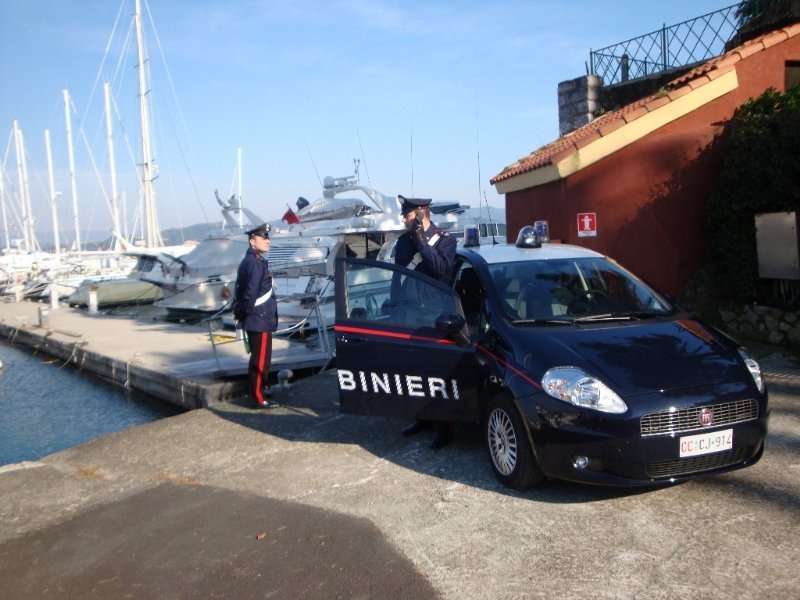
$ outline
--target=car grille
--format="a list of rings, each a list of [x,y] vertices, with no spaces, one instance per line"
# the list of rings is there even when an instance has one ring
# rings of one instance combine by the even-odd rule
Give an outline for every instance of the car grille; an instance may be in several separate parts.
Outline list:
[[[745,447],[697,457],[654,462],[646,464],[648,475],[653,478],[672,477],[720,468],[740,463],[752,455],[754,446]]]
[[[756,419],[758,415],[758,402],[753,399],[749,399],[710,405],[669,410],[645,415],[641,418],[640,425],[641,435],[644,437],[657,435],[681,433],[712,428]],[[703,425],[700,420],[700,412],[705,409],[713,409],[713,422],[708,425]]]

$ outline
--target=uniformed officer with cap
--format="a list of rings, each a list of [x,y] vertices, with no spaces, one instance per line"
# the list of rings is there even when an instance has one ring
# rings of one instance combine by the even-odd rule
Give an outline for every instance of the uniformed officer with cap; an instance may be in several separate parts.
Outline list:
[[[413,270],[448,284],[451,282],[452,272],[456,254],[456,239],[440,229],[430,220],[430,209],[431,199],[417,198],[406,198],[400,195],[402,219],[407,230],[398,239],[395,249],[395,263],[406,268],[413,263]],[[436,422],[436,435],[431,445],[433,449],[441,448],[449,443],[451,436],[451,424],[444,422]],[[413,435],[431,426],[431,422],[419,420],[402,430],[404,435]],[[400,293],[400,278],[393,278],[391,298],[397,298]],[[425,299],[420,299],[423,305]]]
[[[234,317],[237,322],[237,328],[243,329],[249,343],[250,357],[248,368],[248,387],[250,399],[258,406],[264,408],[271,408],[279,405],[268,400],[269,391],[265,389],[270,368],[272,349],[272,334],[277,328],[277,302],[274,294],[272,278],[266,255],[270,247],[269,233],[270,229],[269,224],[262,224],[246,232],[249,242],[249,247],[238,268],[234,299]]]
[[[402,219],[407,231],[398,238],[395,251],[395,263],[401,266],[408,266],[414,259],[415,263],[414,270],[449,284],[456,253],[456,240],[430,221],[430,209],[431,199],[417,198],[406,198],[400,195]]]

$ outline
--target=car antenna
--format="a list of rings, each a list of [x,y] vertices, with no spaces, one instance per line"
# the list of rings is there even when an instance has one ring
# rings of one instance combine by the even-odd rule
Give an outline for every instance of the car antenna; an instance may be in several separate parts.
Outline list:
[[[320,177],[318,170],[310,150],[307,143],[304,141],[305,147],[311,161],[317,177],[320,187],[324,187],[322,179]]]
[[[495,227],[491,218],[491,214],[486,196],[485,189],[481,188],[482,177],[481,174],[480,149],[479,126],[478,101],[478,93],[476,88],[475,100],[476,138],[477,157],[478,179],[478,209],[478,218],[480,219],[479,215],[480,211],[480,196],[482,191],[487,209],[487,216],[489,221],[489,225],[492,231],[492,239],[493,245],[497,245],[497,242],[495,238]]]
[[[489,223],[492,233],[492,239],[493,245],[497,245],[497,242],[495,238],[496,230],[495,232],[496,227],[491,217],[491,213],[490,208],[488,202],[488,198],[486,197],[485,188],[483,194],[487,210],[487,215]]]

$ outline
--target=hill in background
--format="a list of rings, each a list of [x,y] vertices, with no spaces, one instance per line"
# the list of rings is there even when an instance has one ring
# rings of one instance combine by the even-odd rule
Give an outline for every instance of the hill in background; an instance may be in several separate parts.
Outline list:
[[[201,241],[209,236],[212,232],[221,228],[221,223],[202,223],[180,228],[170,228],[162,231],[162,238],[165,246],[179,245],[189,241]],[[94,230],[86,232],[82,237],[82,247],[86,250],[104,250],[110,248],[112,240],[107,230]],[[43,251],[53,251],[53,231],[37,231],[36,234]],[[60,235],[62,248],[72,244],[71,232]]]

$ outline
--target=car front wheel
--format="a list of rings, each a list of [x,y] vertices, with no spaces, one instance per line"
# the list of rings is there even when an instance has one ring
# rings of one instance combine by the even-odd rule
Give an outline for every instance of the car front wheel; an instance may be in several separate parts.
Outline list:
[[[510,398],[503,396],[497,396],[489,404],[485,430],[487,445],[493,470],[497,479],[505,486],[515,489],[525,489],[539,484],[543,479],[543,474],[534,456],[521,415]]]

